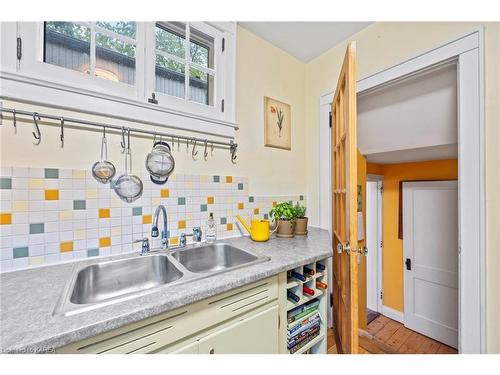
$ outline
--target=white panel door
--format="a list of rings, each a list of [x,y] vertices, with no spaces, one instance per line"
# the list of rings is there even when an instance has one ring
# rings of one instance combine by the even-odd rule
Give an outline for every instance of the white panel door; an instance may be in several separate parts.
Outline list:
[[[457,181],[403,182],[403,207],[404,287],[404,303],[405,323],[407,327],[448,345],[457,348],[458,344],[458,200]]]
[[[250,317],[241,320],[199,340],[199,354],[278,354],[278,306],[275,305]]]

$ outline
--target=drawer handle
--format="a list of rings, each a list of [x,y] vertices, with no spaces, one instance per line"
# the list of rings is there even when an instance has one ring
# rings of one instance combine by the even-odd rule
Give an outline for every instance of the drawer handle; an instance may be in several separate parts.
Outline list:
[[[214,354],[215,352],[215,351],[212,347],[209,352],[209,354]]]

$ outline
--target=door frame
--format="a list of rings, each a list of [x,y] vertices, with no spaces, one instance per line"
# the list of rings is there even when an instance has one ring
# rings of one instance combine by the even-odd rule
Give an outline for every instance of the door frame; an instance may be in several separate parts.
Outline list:
[[[422,71],[453,60],[457,61],[458,117],[458,145],[459,161],[458,165],[459,187],[459,339],[459,353],[486,353],[485,266],[485,166],[484,125],[485,88],[484,77],[484,28],[478,28],[459,38],[357,81],[357,94],[366,92],[422,72]],[[323,195],[329,193],[330,176],[320,175],[320,201],[324,202],[329,198]],[[329,162],[330,150],[320,143],[320,170],[324,170],[322,164]],[[333,100],[333,92],[327,92],[320,96],[320,116],[322,105]],[[330,223],[320,221],[320,227],[327,229]],[[320,137],[324,134],[320,128]]]
[[[382,295],[383,291],[383,282],[382,284],[383,270],[382,266],[383,258],[383,196],[382,192],[383,188],[383,175],[371,174],[367,174],[367,182],[377,182],[377,237],[376,241],[377,245],[377,310],[380,314],[384,314],[384,308]],[[366,213],[368,217],[368,209]],[[368,257],[370,253],[370,248],[369,250]],[[366,206],[368,207],[368,201]],[[367,291],[368,293],[368,286]]]

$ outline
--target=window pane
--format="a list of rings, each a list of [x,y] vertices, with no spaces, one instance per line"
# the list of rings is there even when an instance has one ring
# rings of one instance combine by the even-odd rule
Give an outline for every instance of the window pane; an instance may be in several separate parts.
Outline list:
[[[191,27],[190,30],[190,57],[191,61],[201,66],[213,69],[214,67],[213,48],[214,50],[214,39],[210,36],[199,31]]]
[[[106,79],[122,82],[133,85],[135,82],[135,59],[136,47],[132,44],[126,43],[114,38],[112,38],[102,34],[96,33],[96,65],[95,72],[96,76]]]
[[[156,91],[181,98],[185,98],[185,65],[173,60],[157,54],[156,59],[155,75],[156,87]]]
[[[185,37],[185,25],[181,23],[177,22],[158,22],[156,25],[156,49],[176,56],[181,58],[185,58],[185,50],[186,46]]]
[[[190,67],[190,83],[189,99],[199,103],[213,106],[213,99],[214,77],[197,69]]]
[[[116,22],[102,21],[97,21],[96,24],[101,27],[119,34],[135,39],[136,35],[136,22],[130,22],[120,21]]]
[[[82,72],[88,73],[90,65],[90,32],[89,28],[70,22],[45,22],[44,49],[44,62]]]

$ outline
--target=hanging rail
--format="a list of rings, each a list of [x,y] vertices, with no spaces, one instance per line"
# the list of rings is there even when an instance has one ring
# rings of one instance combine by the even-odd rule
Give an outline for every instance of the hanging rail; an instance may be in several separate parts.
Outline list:
[[[44,125],[37,122],[43,119],[57,120],[60,124],[62,120],[65,127],[72,127],[67,124],[72,123],[76,124],[102,128],[113,129],[122,132],[123,126],[116,125],[73,118],[41,113],[2,107],[0,105],[0,112],[5,113],[9,113],[13,115],[14,123],[15,128],[18,123],[15,117],[20,115],[29,116],[33,121],[34,119],[37,133],[33,133],[39,145],[40,141],[39,125]],[[203,144],[208,143],[212,145],[216,145],[222,147],[226,147],[230,150],[231,156],[231,161],[234,163],[236,159],[237,144],[233,140],[226,142],[197,137],[177,135],[170,133],[146,130],[138,128],[124,127],[133,133],[148,135],[152,137],[164,137],[172,139],[177,139],[178,143],[181,140],[188,144],[192,142],[195,146],[198,143]],[[61,135],[63,138],[63,133]]]

